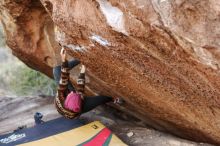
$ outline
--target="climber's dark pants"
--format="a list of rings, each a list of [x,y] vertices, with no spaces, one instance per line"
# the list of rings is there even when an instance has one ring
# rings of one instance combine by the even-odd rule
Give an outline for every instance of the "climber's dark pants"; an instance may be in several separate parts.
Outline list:
[[[113,98],[112,97],[104,96],[95,96],[91,97],[84,97],[84,99],[82,109],[82,113],[88,112],[89,111],[102,104],[104,104],[108,102],[113,101]],[[53,72],[54,78],[58,86],[59,84],[59,83],[61,75],[61,66],[57,66],[53,68]],[[78,60],[71,60],[73,61],[69,61],[68,64],[69,69],[71,69],[80,63],[79,62]],[[69,92],[70,91],[75,91],[75,89],[69,80],[68,85]]]

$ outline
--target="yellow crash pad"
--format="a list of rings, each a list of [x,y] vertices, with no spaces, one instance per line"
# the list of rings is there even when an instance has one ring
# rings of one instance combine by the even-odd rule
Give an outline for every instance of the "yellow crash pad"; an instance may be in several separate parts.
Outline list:
[[[19,145],[20,146],[127,146],[122,141],[107,128],[102,124],[98,121],[96,121],[91,123],[72,130],[68,131],[55,135],[45,138],[35,141]]]

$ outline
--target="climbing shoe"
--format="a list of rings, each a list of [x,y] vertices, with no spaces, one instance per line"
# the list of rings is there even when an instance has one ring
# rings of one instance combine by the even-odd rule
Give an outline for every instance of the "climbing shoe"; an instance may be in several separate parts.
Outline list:
[[[125,100],[121,99],[123,98],[117,97],[115,98],[114,99],[114,103],[120,105],[124,104],[125,102]]]

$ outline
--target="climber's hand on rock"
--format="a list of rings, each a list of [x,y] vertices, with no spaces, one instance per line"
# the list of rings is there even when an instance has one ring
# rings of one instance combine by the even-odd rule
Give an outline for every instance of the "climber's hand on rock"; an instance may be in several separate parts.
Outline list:
[[[67,58],[66,51],[64,48],[63,46],[60,53],[62,62],[65,62]]]
[[[85,65],[82,65],[80,73],[85,73],[86,67],[85,69]]]

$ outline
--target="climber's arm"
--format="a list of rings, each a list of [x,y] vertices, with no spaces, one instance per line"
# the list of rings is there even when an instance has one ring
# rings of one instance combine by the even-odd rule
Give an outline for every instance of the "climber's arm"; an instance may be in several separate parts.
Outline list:
[[[81,94],[83,95],[84,94],[85,84],[85,67],[83,64],[81,68],[80,74],[77,81],[77,91]]]
[[[69,70],[70,70],[79,64],[80,64],[80,61],[78,59],[74,59],[68,62],[68,66]]]
[[[69,69],[70,70],[76,66],[81,63],[80,60],[73,58],[75,59],[73,59],[67,63],[67,65]],[[61,53],[61,58],[62,62],[66,62],[67,58],[66,60],[66,52],[64,48],[64,47],[67,48],[69,47],[65,45],[62,46],[61,44],[59,45],[63,47],[62,48],[60,55]]]
[[[62,62],[61,69],[61,75],[58,88],[58,95],[62,101],[63,100],[65,99],[65,91],[66,91],[68,87],[69,75],[69,71],[68,62],[66,58],[66,50],[65,52],[64,48],[62,48],[61,53],[60,52]]]

